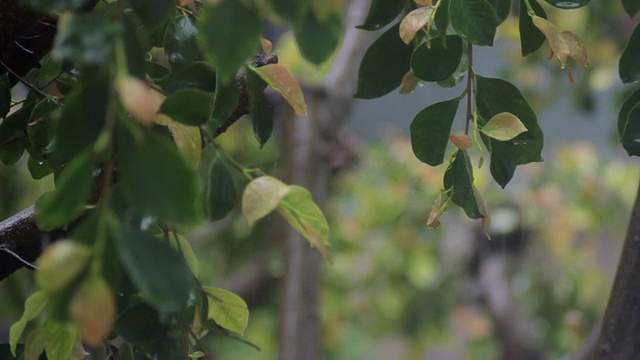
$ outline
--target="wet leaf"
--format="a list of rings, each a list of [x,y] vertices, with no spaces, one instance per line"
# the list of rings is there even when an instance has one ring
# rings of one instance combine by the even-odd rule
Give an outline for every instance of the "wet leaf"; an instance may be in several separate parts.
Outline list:
[[[60,21],[60,25],[54,43],[52,54],[55,59],[60,60],[66,60],[80,64],[91,64],[95,65],[103,63],[110,60],[115,39],[122,30],[118,23],[114,22],[112,18],[102,13],[71,14],[65,21]]]
[[[416,76],[423,80],[431,82],[442,81],[446,80],[456,72],[461,61],[463,53],[463,47],[462,40],[459,36],[453,35],[446,35],[446,42],[442,37],[437,37],[432,40],[430,49],[424,43],[417,47],[414,51],[411,58],[411,67],[414,71]]]
[[[198,58],[200,52],[198,44],[198,31],[192,20],[187,15],[183,15],[171,20],[165,32],[164,41],[164,49],[167,60],[171,66],[172,70],[176,71],[194,63]]]

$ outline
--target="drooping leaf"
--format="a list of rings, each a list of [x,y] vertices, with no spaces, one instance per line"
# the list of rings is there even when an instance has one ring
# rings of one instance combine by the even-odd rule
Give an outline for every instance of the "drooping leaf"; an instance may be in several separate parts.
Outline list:
[[[167,60],[171,66],[172,70],[176,71],[194,63],[198,58],[199,54],[198,39],[198,30],[192,20],[187,15],[183,15],[171,20],[166,30],[164,40],[164,49]]]
[[[439,191],[438,195],[431,208],[427,222],[427,227],[430,229],[436,229],[440,226],[439,217],[441,213],[442,205],[442,201],[444,196],[443,191]]]
[[[388,24],[397,17],[403,9],[403,5],[402,1],[392,0],[372,0],[368,14],[362,25],[357,26],[358,29],[373,31],[381,28]]]
[[[629,16],[633,18],[637,14],[640,12],[640,2],[639,2],[635,0],[622,0],[622,3],[623,7]]]
[[[201,44],[208,59],[215,67],[217,71],[226,82],[230,81],[246,60],[252,56],[259,44],[259,38],[262,28],[262,20],[260,16],[260,12],[253,1],[222,0],[213,5],[207,6],[203,9],[199,29]],[[237,25],[238,19],[242,19],[242,26]]]
[[[87,13],[83,14],[72,15],[58,28],[58,32],[54,42],[53,51],[53,58],[60,60],[66,60],[81,64],[102,64],[110,59],[114,43],[116,37],[122,30],[118,23],[113,21],[110,17],[102,13]]]
[[[144,136],[138,140],[134,138],[128,133],[122,132],[118,138],[119,142],[118,163],[121,181],[136,208],[150,215],[171,223],[196,223],[200,218],[197,181],[194,171],[178,152],[175,146],[165,139],[149,130],[140,129]]]
[[[164,101],[160,107],[160,112],[168,116],[172,119],[186,125],[197,126],[202,125],[209,121],[212,113],[214,101],[214,94],[196,89],[181,89],[168,96]]]
[[[403,77],[401,82],[400,91],[401,94],[404,94],[413,92],[420,82],[420,80],[415,74],[413,70],[409,70]]]
[[[216,73],[210,65],[201,61],[199,61],[178,71],[171,72],[171,73],[157,82],[162,88],[169,92],[174,92],[180,89],[187,88],[193,88],[208,92],[212,92],[216,90]]]
[[[511,140],[527,130],[523,123],[513,114],[505,112],[494,115],[480,130],[481,132],[494,139],[501,141],[506,141]]]
[[[492,176],[497,183],[503,188],[508,184],[513,177],[518,163],[518,156],[515,145],[511,141],[506,142],[490,139],[491,154],[490,171]]]
[[[0,118],[4,118],[9,111],[11,106],[11,91],[10,84],[8,76],[8,72],[4,74],[0,75]]]
[[[622,144],[625,149],[630,156],[640,156],[640,102],[634,105],[629,111],[626,120],[625,126],[620,138]]]
[[[415,49],[411,58],[411,67],[418,78],[429,82],[444,81],[454,74],[460,64],[463,53],[463,47],[462,40],[459,36],[453,35],[446,35],[446,43],[439,37],[432,39],[430,49],[423,43]]]
[[[456,114],[459,102],[461,97],[437,103],[429,106],[416,115],[410,126],[412,148],[414,153],[419,160],[433,166],[439,165],[443,163],[446,148],[451,130],[452,124]]]
[[[161,25],[168,21],[175,11],[176,1],[174,0],[127,0],[128,4],[137,15],[145,26],[152,29]]]
[[[35,207],[36,215],[36,222],[41,230],[48,231],[64,227],[83,213],[91,196],[92,189],[93,164],[90,152],[86,152],[73,159],[63,171],[57,180],[57,187],[55,191],[44,193],[37,202]]]
[[[68,285],[82,272],[91,256],[91,250],[87,246],[71,240],[59,240],[47,248],[37,261],[37,265],[38,269],[35,276],[37,285],[46,293],[50,295],[54,294]]]
[[[44,339],[45,335],[43,327],[41,325],[30,331],[26,338],[25,343],[24,359],[38,359],[44,351]]]
[[[497,26],[499,25],[499,20],[491,4],[485,0],[451,0],[450,9],[451,23],[457,34],[473,44],[483,46],[492,46]]]
[[[249,97],[250,107],[249,112],[252,119],[253,129],[255,137],[261,147],[269,140],[273,129],[273,123],[274,109],[264,91],[267,84],[261,77],[252,71],[248,71],[246,75],[247,87]]]
[[[109,333],[115,321],[116,311],[116,306],[115,297],[111,289],[104,278],[99,275],[93,275],[84,280],[78,287],[71,299],[69,306],[69,310],[70,316],[80,335],[83,341],[94,347],[101,345]]]
[[[315,64],[320,64],[329,59],[336,50],[340,42],[343,29],[343,23],[342,18],[338,12],[325,19],[321,19],[314,11],[307,11],[306,15],[302,21],[296,25],[294,35],[300,51],[304,58]]]
[[[44,348],[47,358],[51,360],[67,360],[73,350],[77,336],[77,331],[75,327],[69,323],[56,321],[49,317],[42,325],[44,342]]]
[[[34,318],[43,310],[47,303],[48,298],[43,291],[38,291],[29,296],[26,300],[25,303],[24,311],[20,319],[11,326],[9,330],[9,339],[11,352],[13,356],[16,356],[16,351],[18,343],[28,322]]]
[[[439,0],[440,5],[439,6],[433,21],[436,27],[437,32],[441,36],[446,35],[446,31],[449,25],[450,19],[450,14],[449,10],[450,0]]]
[[[311,193],[307,190],[299,186],[291,185],[287,193],[282,200],[278,208],[279,213],[310,242],[311,246],[315,247],[329,263],[333,262],[332,255],[328,248],[330,245],[329,237],[330,233],[329,226],[323,213],[316,203],[313,201]]]
[[[222,158],[218,155],[212,163],[209,173],[209,179],[207,191],[207,199],[206,204],[210,220],[214,221],[224,218],[234,207],[238,199],[235,183],[231,175]]]
[[[490,119],[499,113],[506,112],[513,114],[519,118],[528,131],[521,134],[512,140],[517,154],[518,164],[523,164],[542,161],[541,153],[543,146],[543,134],[538,124],[536,114],[520,92],[514,85],[504,80],[495,78],[489,78],[476,75],[476,101],[478,110],[482,119]]]
[[[405,44],[398,35],[399,30],[397,25],[390,28],[386,31],[367,49],[361,62],[358,74],[357,90],[354,98],[370,99],[380,97],[390,92],[399,86],[403,77],[410,69],[410,61],[413,50],[413,46]]]
[[[468,217],[475,219],[482,218],[474,193],[473,174],[472,164],[466,151],[462,150],[458,150],[453,161],[445,172],[444,179],[444,188],[448,191],[452,191],[451,200],[465,211]]]
[[[619,63],[619,75],[623,83],[631,83],[640,80],[640,63],[638,60],[640,57],[640,24],[638,24],[634,30],[621,56]]]
[[[250,226],[276,209],[283,199],[290,192],[290,187],[276,178],[269,176],[261,176],[251,181],[246,187],[243,193],[242,200],[242,211]]]
[[[474,189],[474,195],[480,212],[483,216],[481,222],[483,229],[484,233],[488,236],[488,232],[491,224],[491,216],[480,193],[474,185],[473,191]]]
[[[520,0],[519,21],[520,42],[521,46],[521,53],[523,57],[528,55],[538,50],[543,44],[546,37],[534,24],[532,18],[528,13],[525,1],[527,0]],[[536,0],[529,0],[532,8],[536,16],[546,19],[548,18],[544,10]]]
[[[249,65],[249,68],[260,76],[267,84],[280,93],[287,102],[288,102],[298,115],[306,115],[306,105],[301,87],[297,81],[289,71],[287,68],[279,64],[269,64],[261,67],[256,67]]]
[[[433,8],[429,7],[421,7],[412,11],[403,18],[399,26],[399,34],[404,43],[409,44],[414,38],[417,32],[424,27],[428,27],[432,19],[433,12]]]
[[[538,16],[533,16],[533,23],[545,36],[549,42],[551,49],[563,68],[567,65],[567,59],[569,56],[583,66],[587,66],[587,52],[585,46],[575,34],[569,31],[565,31],[559,32],[553,24],[545,19]]]
[[[249,311],[247,305],[243,299],[237,295],[227,290],[219,288],[204,286],[203,289],[208,293],[208,317],[216,322],[220,326],[243,336],[247,327],[249,318]]]
[[[123,227],[117,239],[118,250],[122,262],[126,269],[129,276],[143,297],[161,313],[166,314],[177,313],[184,310],[188,305],[192,284],[192,274],[181,256],[166,242],[158,241],[154,236]]]

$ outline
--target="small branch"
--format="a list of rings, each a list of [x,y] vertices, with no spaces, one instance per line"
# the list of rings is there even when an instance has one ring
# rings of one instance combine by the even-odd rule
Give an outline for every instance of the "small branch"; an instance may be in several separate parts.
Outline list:
[[[240,89],[240,97],[239,102],[236,108],[229,118],[217,127],[213,135],[213,138],[217,138],[218,136],[227,131],[230,126],[231,126],[243,116],[249,114],[250,110],[250,102],[248,89],[245,75],[242,75],[237,78],[237,82]]]
[[[27,81],[17,73],[8,66],[1,60],[0,61],[0,65],[1,65],[10,73],[15,77],[22,83],[32,90],[44,97],[49,96],[41,90],[39,88]]]
[[[469,41],[468,46],[468,68],[466,93],[467,99],[467,111],[465,127],[465,135],[468,135],[470,126],[470,124],[473,120],[473,114],[472,99],[474,95],[473,88],[474,77],[473,66],[473,46]]]

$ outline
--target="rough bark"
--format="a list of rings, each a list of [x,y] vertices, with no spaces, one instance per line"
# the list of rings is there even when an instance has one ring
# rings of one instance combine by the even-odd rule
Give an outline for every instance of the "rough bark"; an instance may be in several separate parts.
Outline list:
[[[635,201],[628,227],[626,237],[606,312],[602,324],[600,335],[588,359],[635,359],[640,357],[640,245],[640,187]]]
[[[366,48],[368,33],[354,29],[358,22],[363,20],[369,3],[367,0],[352,0],[348,8],[346,23],[347,33],[333,67],[321,88],[309,89],[305,92],[308,109],[308,117],[281,117],[285,123],[283,153],[287,155],[286,166],[290,171],[286,178],[287,182],[304,186],[312,192],[315,201],[322,207],[327,195],[332,172],[331,167],[330,149],[334,148],[337,141],[339,131],[349,112],[357,71],[357,67]],[[283,360],[314,360],[320,357],[319,289],[321,259],[316,249],[311,248],[306,240],[299,235],[295,230],[291,229],[287,234],[285,241],[286,251],[286,261],[282,294],[279,345],[280,352],[279,358]]]

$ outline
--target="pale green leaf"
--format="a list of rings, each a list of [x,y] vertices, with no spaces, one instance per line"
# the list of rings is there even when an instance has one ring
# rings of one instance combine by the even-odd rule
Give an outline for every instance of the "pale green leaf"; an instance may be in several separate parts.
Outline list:
[[[502,112],[492,117],[480,130],[481,132],[490,137],[500,141],[508,141],[528,130],[519,118],[513,114],[506,112]]]
[[[16,356],[16,348],[21,337],[28,322],[40,313],[46,305],[48,301],[46,294],[42,291],[38,291],[29,296],[25,302],[25,309],[20,319],[12,325],[9,331],[9,339],[11,352],[13,356]]]
[[[275,90],[279,92],[287,102],[288,102],[298,115],[306,115],[306,105],[303,92],[299,84],[286,67],[279,64],[269,64],[261,67],[255,67],[249,64],[249,68],[256,73]]]
[[[76,342],[77,332],[76,328],[72,324],[59,322],[49,318],[43,323],[44,339],[44,348],[48,360],[68,360]]]
[[[244,336],[244,334],[248,324],[249,312],[247,305],[243,299],[237,295],[227,290],[219,288],[203,286],[208,295],[208,317],[216,322],[220,326],[226,329]]]
[[[251,181],[245,188],[242,199],[242,211],[250,226],[251,226],[257,221],[275,210],[290,190],[290,187],[274,177],[268,176],[262,176]]]

